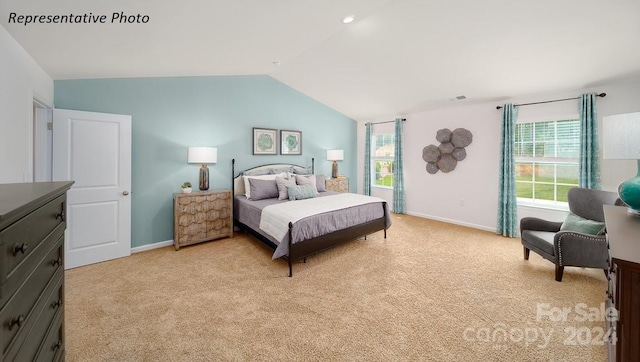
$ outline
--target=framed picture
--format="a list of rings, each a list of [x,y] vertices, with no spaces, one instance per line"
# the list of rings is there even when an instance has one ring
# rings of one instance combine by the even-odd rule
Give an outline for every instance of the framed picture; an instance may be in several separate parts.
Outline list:
[[[302,135],[301,131],[281,130],[280,133],[280,140],[281,144],[280,149],[280,155],[301,155],[302,145]]]
[[[273,129],[257,128],[253,127],[253,155],[277,155],[277,130]]]

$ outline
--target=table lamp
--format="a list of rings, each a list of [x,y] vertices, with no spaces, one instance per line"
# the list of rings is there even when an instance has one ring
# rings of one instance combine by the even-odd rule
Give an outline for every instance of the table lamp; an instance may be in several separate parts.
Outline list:
[[[344,158],[344,151],[342,150],[327,150],[327,160],[332,161],[333,161],[332,166],[332,178],[337,178],[338,176],[338,166],[337,161],[342,161]]]
[[[197,163],[201,165],[199,176],[199,189],[203,191],[209,189],[209,170],[207,164],[213,163],[217,163],[217,148],[209,147],[189,147],[188,152],[188,163]]]
[[[638,167],[636,176],[621,183],[618,188],[618,194],[621,200],[625,202],[629,207],[629,213],[637,215],[640,215],[640,112],[636,112],[603,117],[603,141],[604,145],[603,154],[603,159],[632,159],[637,161]]]

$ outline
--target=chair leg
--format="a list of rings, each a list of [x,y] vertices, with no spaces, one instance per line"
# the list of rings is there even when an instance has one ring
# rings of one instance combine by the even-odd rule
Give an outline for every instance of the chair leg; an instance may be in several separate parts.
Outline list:
[[[523,246],[524,258],[524,260],[529,260],[530,251],[531,250]]]
[[[555,274],[555,280],[559,282],[563,281],[562,280],[564,267],[562,266],[556,265]]]

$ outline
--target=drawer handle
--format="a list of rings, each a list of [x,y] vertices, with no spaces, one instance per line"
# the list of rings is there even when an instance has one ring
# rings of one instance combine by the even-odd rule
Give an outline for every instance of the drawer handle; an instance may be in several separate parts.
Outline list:
[[[58,267],[58,266],[62,265],[62,259],[63,258],[59,257],[53,261],[52,264],[54,267]]]
[[[58,349],[62,346],[62,341],[58,340],[60,341],[58,341],[54,344],[52,346],[52,350],[54,351]]]
[[[62,301],[60,300],[57,301],[52,303],[51,306],[53,309],[57,309],[58,308],[62,305]]]
[[[17,325],[19,327],[21,327],[24,323],[25,319],[24,315],[20,315],[16,318],[11,318],[9,325],[9,330],[11,330],[12,329],[14,325]]]
[[[64,210],[62,210],[56,214],[55,217],[56,219],[60,219],[61,221],[65,221],[65,215]]]
[[[25,254],[27,249],[28,249],[28,245],[25,241],[25,243],[20,244],[22,245],[15,244],[13,248],[13,255],[16,256],[17,256],[18,252],[20,252],[23,254]]]

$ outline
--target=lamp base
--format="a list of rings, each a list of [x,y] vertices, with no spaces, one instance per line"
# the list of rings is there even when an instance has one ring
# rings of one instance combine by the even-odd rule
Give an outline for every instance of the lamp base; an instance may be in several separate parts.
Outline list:
[[[621,183],[618,188],[618,194],[620,198],[629,208],[629,213],[640,216],[640,160],[638,160],[638,174],[634,177]]]
[[[331,177],[333,178],[337,178],[338,176],[338,166],[337,161],[333,161],[332,168],[332,173]]]
[[[206,164],[203,164],[200,169],[199,178],[199,188],[202,192],[209,189],[209,170]]]

